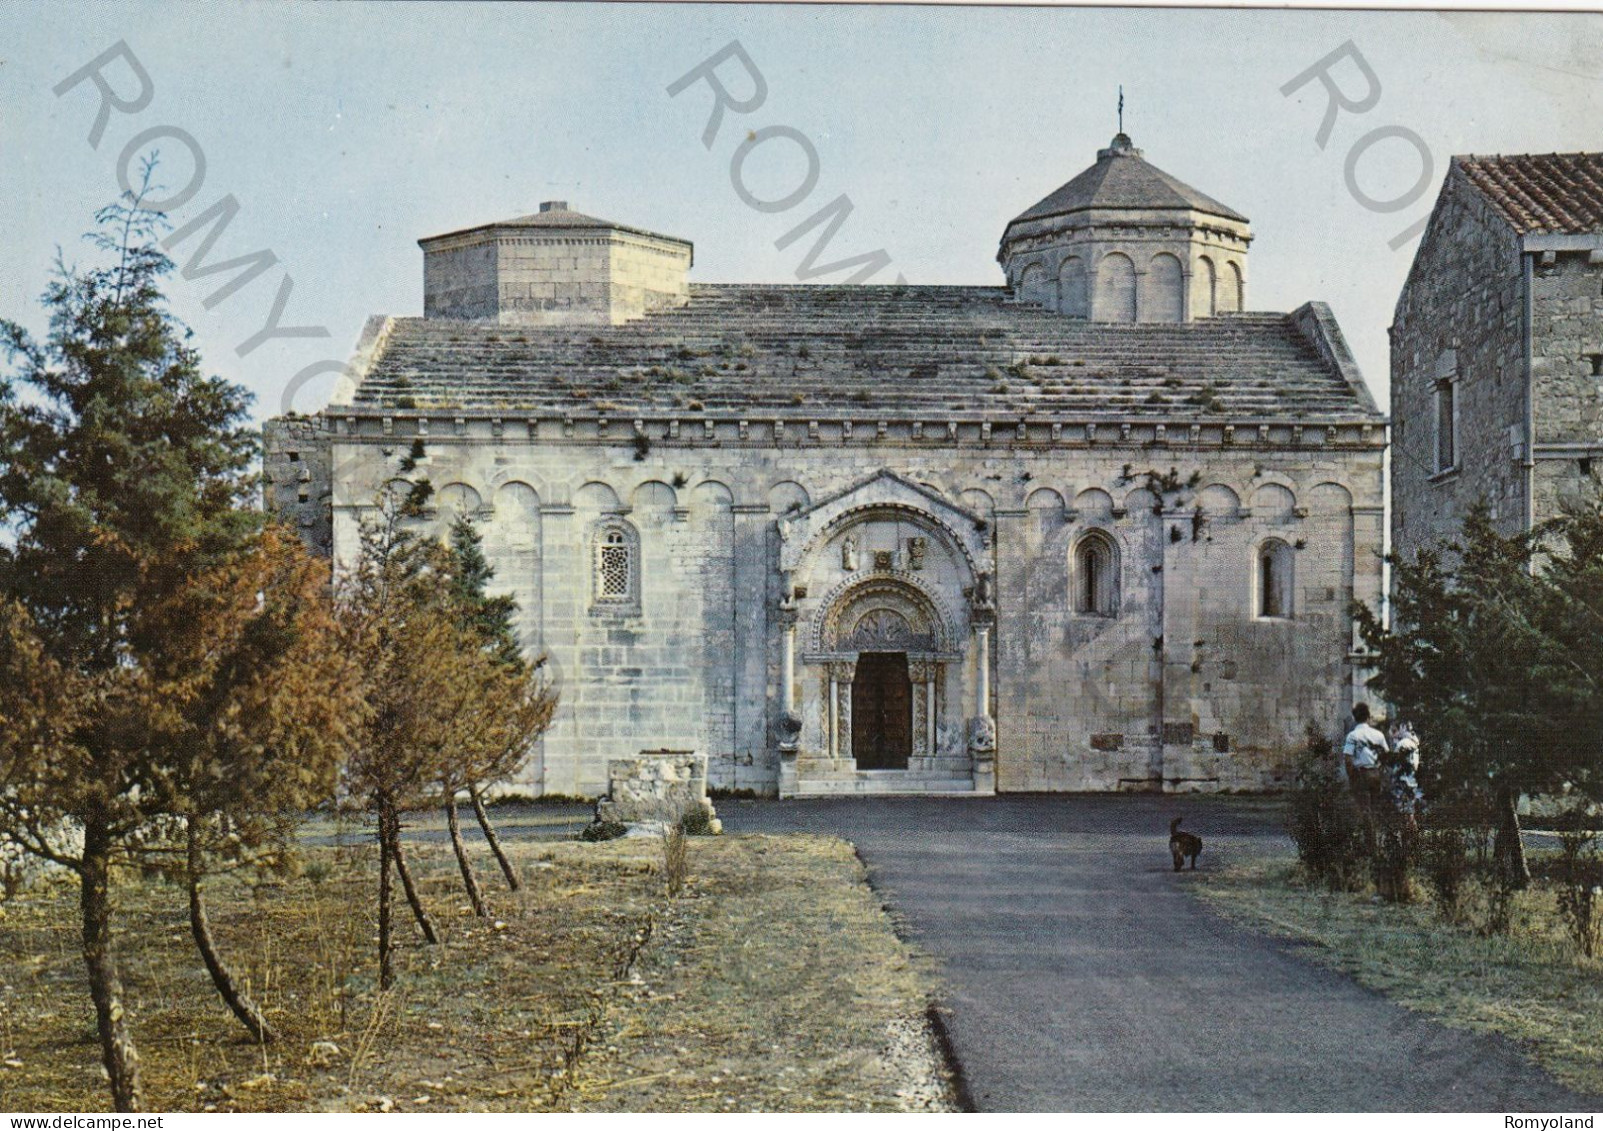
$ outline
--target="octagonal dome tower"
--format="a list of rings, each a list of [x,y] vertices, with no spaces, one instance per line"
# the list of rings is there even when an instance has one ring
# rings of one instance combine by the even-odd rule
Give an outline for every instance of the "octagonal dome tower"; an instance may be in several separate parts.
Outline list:
[[[1245,308],[1246,257],[1251,236],[1246,217],[1149,164],[1122,131],[1097,156],[1096,163],[1011,221],[1002,236],[998,257],[1017,301],[1036,304],[1069,316],[1104,322],[1185,322]]]

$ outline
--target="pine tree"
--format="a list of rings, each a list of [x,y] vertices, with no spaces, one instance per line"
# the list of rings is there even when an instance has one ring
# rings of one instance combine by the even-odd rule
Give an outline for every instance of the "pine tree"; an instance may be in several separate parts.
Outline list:
[[[163,709],[152,660],[165,646],[161,628],[139,617],[234,551],[260,524],[248,503],[255,436],[246,428],[247,393],[204,371],[184,329],[165,307],[159,284],[172,267],[155,242],[164,218],[143,208],[153,168],[147,164],[141,189],[98,213],[92,243],[113,262],[81,272],[61,264],[42,301],[50,313],[48,335],[39,342],[15,322],[0,322],[0,339],[15,370],[0,386],[0,527],[11,534],[0,546],[0,590],[7,642],[0,681],[0,834],[72,870],[79,880],[84,955],[103,1059],[117,1111],[141,1107],[140,1076],[112,934],[111,886],[114,866],[139,858],[153,834],[153,799],[163,791],[167,752],[147,739]],[[64,844],[62,829],[81,829],[81,845]]]
[[[1603,544],[1603,530],[1576,526],[1571,555],[1541,568],[1554,527],[1508,536],[1498,534],[1483,504],[1467,513],[1459,538],[1449,545],[1424,549],[1412,561],[1392,558],[1392,626],[1389,631],[1369,609],[1357,609],[1361,632],[1376,654],[1376,673],[1370,682],[1415,726],[1427,754],[1420,774],[1429,800],[1469,799],[1491,814],[1496,828],[1494,855],[1505,883],[1519,887],[1530,882],[1517,809],[1519,795],[1546,793],[1597,780],[1597,718],[1601,706],[1595,637],[1574,627],[1590,623],[1581,614],[1597,615],[1603,580],[1595,576],[1595,553]],[[1583,579],[1600,585],[1586,596]]]
[[[359,694],[368,708],[354,735],[345,770],[345,791],[375,822],[380,852],[378,904],[380,983],[386,990],[395,982],[391,875],[398,877],[418,925],[428,944],[438,943],[438,934],[410,876],[400,835],[401,814],[429,802],[430,789],[447,773],[438,736],[450,726],[456,705],[461,702],[459,657],[477,649],[446,609],[438,591],[442,578],[449,579],[449,553],[439,543],[420,538],[406,526],[417,514],[415,487],[407,496],[382,499],[379,516],[362,529],[360,554],[350,571],[336,579],[336,605],[343,648],[360,674]]]
[[[514,623],[517,607],[515,599],[509,594],[490,596],[487,588],[495,575],[483,552],[481,536],[470,518],[458,514],[449,530],[454,567],[448,596],[458,611],[462,625],[483,638],[485,650],[498,662],[511,667],[523,666],[524,662]]]
[[[483,684],[474,711],[480,723],[477,727],[464,726],[456,738],[461,757],[447,761],[449,771],[442,782],[450,835],[465,885],[477,915],[488,914],[461,837],[455,796],[464,789],[468,794],[478,823],[511,891],[519,888],[518,878],[491,822],[483,799],[486,786],[514,775],[535,739],[547,728],[556,708],[556,694],[548,679],[543,657],[531,664],[523,658],[514,623],[517,607],[511,595],[490,596],[487,589],[495,574],[482,551],[482,537],[466,515],[458,515],[450,530],[453,572],[447,595],[461,625],[481,642],[482,652],[494,665],[480,674]]]

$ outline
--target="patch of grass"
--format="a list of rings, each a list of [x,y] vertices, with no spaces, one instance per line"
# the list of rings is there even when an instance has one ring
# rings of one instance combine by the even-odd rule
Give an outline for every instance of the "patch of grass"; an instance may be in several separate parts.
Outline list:
[[[1537,888],[1514,895],[1508,935],[1487,935],[1445,921],[1428,898],[1410,905],[1373,902],[1367,893],[1334,892],[1304,884],[1290,856],[1213,872],[1195,890],[1223,912],[1276,935],[1313,943],[1306,956],[1350,975],[1408,1008],[1432,1015],[1448,1026],[1480,1032],[1497,1032],[1529,1044],[1541,1066],[1566,1084],[1588,1092],[1603,1092],[1603,962],[1578,956],[1560,924],[1553,891]],[[1459,898],[1484,902],[1495,897],[1476,883]]]
[[[408,844],[420,889],[444,936],[440,946],[423,946],[404,904],[396,910],[398,986],[387,994],[377,991],[375,929],[376,850],[372,844],[306,850],[304,877],[252,884],[242,877],[213,881],[211,911],[220,946],[282,1039],[264,1049],[253,1044],[216,996],[189,936],[182,898],[173,888],[120,873],[116,885],[120,958],[149,1109],[174,1111],[403,1110],[546,1110],[564,1103],[558,1084],[576,1019],[585,1017],[597,988],[609,985],[638,930],[659,912],[661,885],[654,863],[602,846],[509,844],[525,883],[519,894],[490,887],[492,920],[477,919],[465,899],[448,844]],[[0,1037],[21,1069],[0,1069],[0,1094],[12,1110],[105,1110],[108,1103],[76,939],[76,888],[58,883],[4,904],[0,932]],[[475,845],[486,886],[500,884],[488,855]]]
[[[643,836],[598,844],[509,842],[506,847],[523,879],[522,891],[506,892],[481,845],[471,845],[490,899],[492,919],[477,919],[463,896],[450,847],[438,841],[408,843],[408,856],[444,941],[423,946],[403,902],[397,909],[398,983],[389,993],[376,990],[374,909],[376,850],[371,843],[307,850],[301,876],[252,884],[243,877],[220,878],[211,885],[213,925],[223,949],[282,1038],[264,1049],[251,1043],[216,996],[189,938],[182,897],[173,888],[123,872],[115,883],[121,963],[151,1111],[401,1110],[897,1110],[946,1102],[914,1099],[932,1064],[899,1053],[888,1032],[924,1015],[931,982],[894,934],[849,845],[831,838],[700,837],[684,841],[687,863],[678,899],[666,899],[661,840]],[[56,880],[0,904],[0,1059],[0,1097],[8,1109],[102,1111],[108,1104],[77,941],[76,886]]]
[[[877,1111],[948,1109],[951,1092],[928,1049],[909,1054],[898,1036],[910,1018],[922,1018],[933,981],[922,963],[896,936],[851,847],[838,839],[819,836],[727,836],[689,841],[690,865],[681,896],[669,904],[629,981],[620,982],[574,1083],[575,1109],[598,1111]]]

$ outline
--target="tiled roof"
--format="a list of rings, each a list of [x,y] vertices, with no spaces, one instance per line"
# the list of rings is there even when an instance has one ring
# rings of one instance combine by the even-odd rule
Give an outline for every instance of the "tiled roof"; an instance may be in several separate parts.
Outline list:
[[[1090,209],[1191,209],[1246,223],[1246,217],[1148,163],[1125,135],[1119,134],[1109,148],[1100,151],[1096,163],[1014,219],[1013,223]]]
[[[352,409],[372,411],[444,410],[592,415],[756,412],[793,419],[859,416],[870,406],[892,413],[1112,416],[1156,415],[1248,419],[1376,419],[1376,411],[1285,314],[1235,314],[1183,324],[1116,325],[1085,322],[1013,302],[997,287],[694,285],[689,304],[615,327],[520,327],[437,319],[397,318],[355,393]]]
[[[1454,161],[1468,179],[1520,234],[1543,233],[1585,234],[1603,232],[1603,153],[1575,153],[1565,154],[1454,157]]]

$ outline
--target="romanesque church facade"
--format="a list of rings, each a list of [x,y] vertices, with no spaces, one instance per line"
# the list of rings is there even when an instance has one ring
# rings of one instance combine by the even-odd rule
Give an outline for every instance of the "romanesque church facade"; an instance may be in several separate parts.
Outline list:
[[[605,785],[608,760],[662,747],[707,752],[711,785],[774,794],[1258,788],[1281,782],[1309,721],[1331,728],[1362,685],[1350,603],[1380,599],[1385,426],[1326,307],[1312,302],[1289,313],[1247,313],[1247,219],[1155,168],[1121,133],[1090,167],[1006,226],[998,254],[1006,285],[985,287],[723,285],[690,283],[691,243],[549,204],[535,214],[424,239],[424,317],[371,319],[348,380],[321,414],[267,425],[266,498],[340,562],[355,554],[359,531],[419,440],[438,510],[422,522],[440,531],[457,512],[477,519],[500,587],[515,597],[525,647],[548,658],[562,686],[560,714],[527,765],[525,789],[593,795]]]

